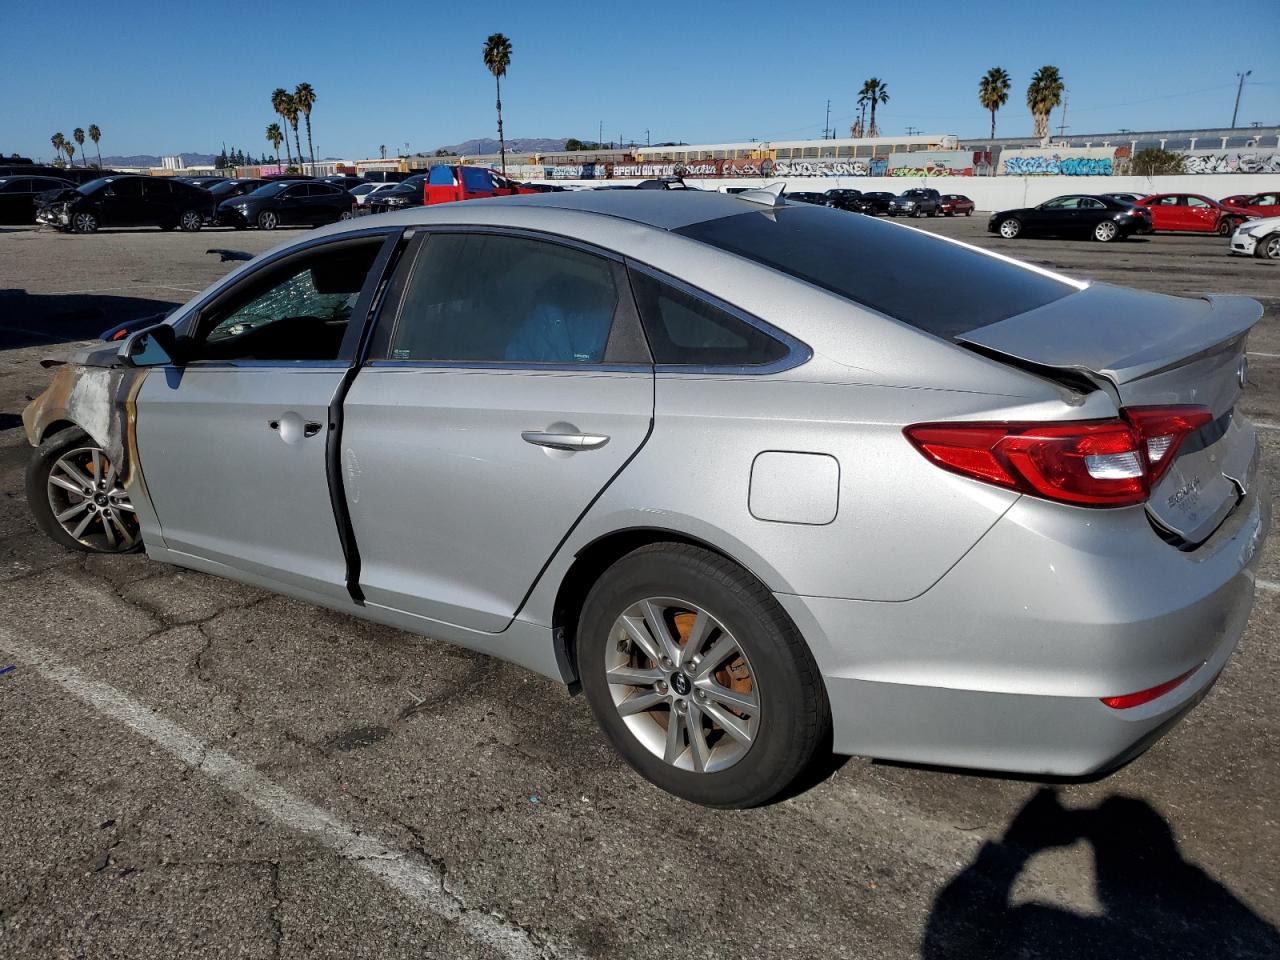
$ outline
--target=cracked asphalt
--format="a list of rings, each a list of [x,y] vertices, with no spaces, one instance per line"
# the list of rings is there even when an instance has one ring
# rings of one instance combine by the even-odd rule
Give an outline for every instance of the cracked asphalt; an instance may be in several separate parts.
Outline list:
[[[1252,625],[1211,696],[1171,734],[1131,765],[1096,784],[1043,784],[850,760],[795,797],[759,811],[717,812],[688,805],[648,786],[611,753],[583,699],[516,667],[239,584],[134,557],[87,557],[63,551],[34,529],[23,498],[23,472],[29,451],[16,415],[49,377],[36,361],[61,354],[116,321],[167,309],[231,268],[203,252],[212,245],[262,251],[283,237],[256,233],[123,231],[82,238],[26,228],[0,231],[0,958],[300,957],[927,958],[1129,956],[1274,958],[1280,955],[1280,714],[1274,694],[1280,681],[1280,538],[1268,542]],[[982,215],[922,225],[1074,274],[1173,293],[1240,292],[1261,298],[1268,312],[1251,340],[1253,384],[1243,406],[1258,421],[1280,427],[1280,264],[1227,258],[1220,238],[1160,237],[1115,245],[987,238]],[[1280,460],[1280,429],[1262,432],[1273,485]]]

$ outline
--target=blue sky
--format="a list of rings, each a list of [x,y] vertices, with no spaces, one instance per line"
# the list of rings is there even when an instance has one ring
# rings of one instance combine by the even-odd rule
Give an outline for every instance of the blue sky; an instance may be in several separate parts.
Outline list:
[[[882,131],[903,134],[909,124],[929,132],[985,135],[989,122],[976,100],[977,80],[989,66],[1002,65],[1014,78],[1010,103],[999,114],[998,132],[1026,136],[1033,125],[1023,100],[1027,80],[1041,64],[1058,65],[1069,88],[1068,125],[1071,133],[1225,125],[1230,120],[1237,70],[1254,69],[1240,107],[1240,123],[1280,124],[1280,7],[1275,0],[1241,0],[1219,10],[1203,0],[1037,3],[897,4],[714,2],[465,3],[454,5],[386,0],[368,6],[335,2],[188,4],[142,2],[121,7],[69,0],[53,15],[41,4],[8,4],[0,23],[0,150],[48,158],[50,134],[96,123],[103,129],[103,154],[217,151],[221,143],[262,151],[271,89],[309,80],[320,95],[312,120],[318,156],[376,157],[378,147],[424,149],[495,133],[493,82],[479,56],[485,36],[499,30],[512,38],[515,56],[503,92],[507,136],[595,137],[602,120],[605,139],[704,141],[820,137],[829,96],[834,127],[847,135],[858,87],[870,75],[885,79],[892,99],[878,114]]]

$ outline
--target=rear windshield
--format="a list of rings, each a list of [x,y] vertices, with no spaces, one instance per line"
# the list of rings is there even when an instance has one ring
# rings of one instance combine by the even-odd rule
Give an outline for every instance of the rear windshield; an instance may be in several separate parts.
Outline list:
[[[952,338],[1057,300],[1075,291],[1074,286],[919,231],[822,207],[800,206],[741,214],[693,224],[674,232],[774,268],[939,337]]]

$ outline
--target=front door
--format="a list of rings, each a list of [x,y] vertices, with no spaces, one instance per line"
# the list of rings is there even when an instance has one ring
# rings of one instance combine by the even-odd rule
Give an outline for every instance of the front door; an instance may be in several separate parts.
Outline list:
[[[143,473],[167,549],[242,570],[330,599],[347,600],[345,559],[329,491],[326,450],[330,428],[329,408],[348,368],[358,334],[353,329],[372,294],[372,267],[385,239],[383,235],[323,244],[252,272],[200,312],[191,333],[189,361],[149,372],[137,398],[137,445]]]
[[[103,226],[131,226],[149,223],[143,189],[142,179],[138,177],[127,177],[112,181],[105,185],[102,192],[101,207],[102,214],[101,218]]]
[[[542,239],[482,232],[432,233],[404,263],[404,291],[397,315],[385,307],[378,321],[378,357],[356,376],[343,408],[343,482],[360,557],[360,585],[368,603],[475,630],[498,632],[510,622],[542,568],[586,509],[646,439],[652,418],[654,378],[622,265],[602,255]]]
[[[1194,196],[1189,196],[1185,198],[1186,203],[1187,229],[1197,232],[1214,232],[1217,228],[1219,209],[1203,198]]]

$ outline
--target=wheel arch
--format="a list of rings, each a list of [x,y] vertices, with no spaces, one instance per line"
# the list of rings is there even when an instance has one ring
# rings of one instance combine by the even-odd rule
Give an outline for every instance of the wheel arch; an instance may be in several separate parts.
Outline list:
[[[577,658],[577,624],[587,597],[595,583],[611,565],[634,550],[657,543],[680,543],[705,549],[740,567],[767,587],[768,580],[738,557],[704,538],[670,528],[650,526],[632,526],[617,529],[600,535],[576,551],[573,561],[560,579],[552,609],[552,633],[556,657],[571,694],[577,694],[581,689]]]

